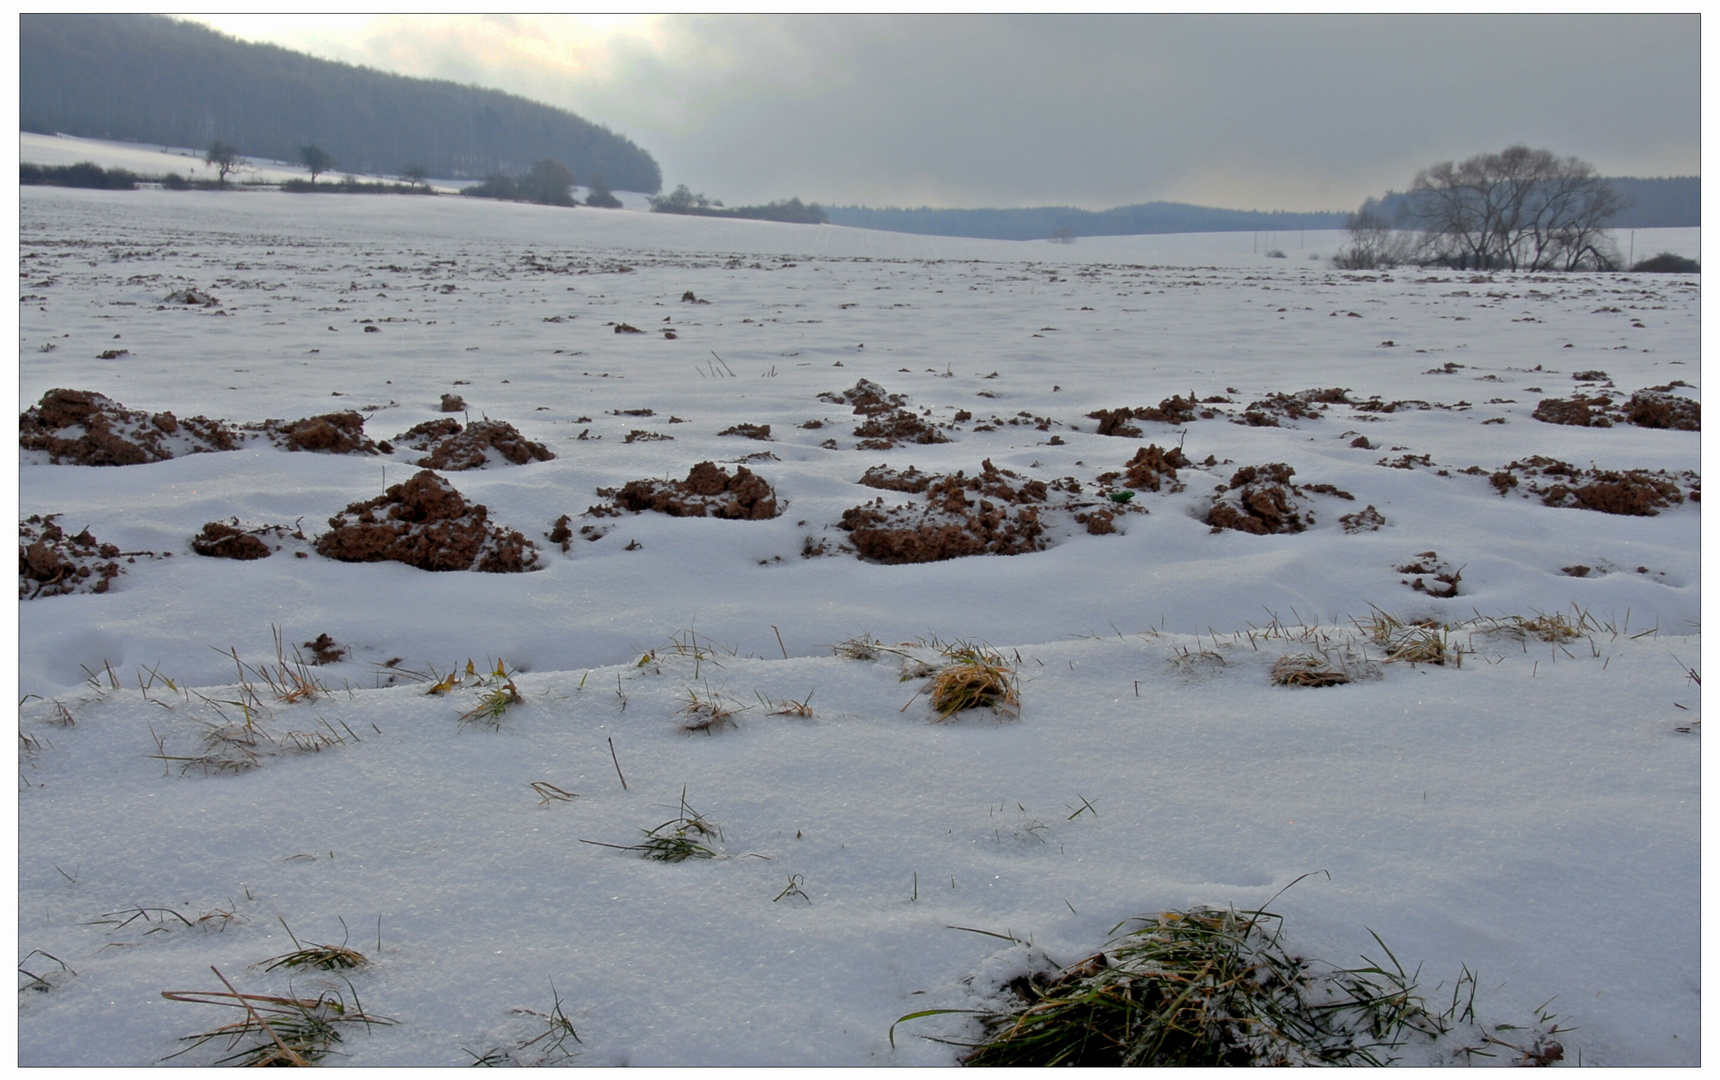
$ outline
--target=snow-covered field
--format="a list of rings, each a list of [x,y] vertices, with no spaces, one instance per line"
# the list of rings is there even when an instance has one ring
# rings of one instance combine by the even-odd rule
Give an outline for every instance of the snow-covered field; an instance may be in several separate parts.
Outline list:
[[[1699,398],[1699,280],[1656,276],[1332,272],[1284,233],[1285,260],[1253,254],[1250,236],[1110,238],[1063,247],[401,196],[27,189],[21,194],[20,410],[57,388],[98,393],[141,413],[225,421],[238,448],[111,468],[21,453],[19,509],[119,548],[110,588],[20,602],[19,959],[21,1064],[153,1064],[232,1016],[161,992],[222,990],[306,996],[331,988],[396,1023],[348,1033],[334,1063],[456,1065],[483,1055],[595,1065],[948,1065],[978,1029],[949,1014],[889,1028],[904,1013],[1000,1001],[1008,978],[1090,956],[1122,919],[1199,905],[1276,910],[1296,950],[1351,967],[1386,941],[1432,1002],[1477,972],[1476,1023],[1401,1053],[1411,1063],[1449,1062],[1487,1036],[1527,1045],[1555,1021],[1568,1064],[1699,1063],[1699,432],[1543,423],[1530,415],[1544,399]],[[340,562],[315,552],[333,517],[419,471],[402,433],[441,418],[509,423],[555,457],[440,475],[536,550],[531,573],[429,572],[393,562]],[[927,496],[858,483],[873,468],[982,479],[1044,550],[896,565],[858,558],[845,513],[925,505]],[[780,513],[754,521],[607,509],[631,481],[681,480],[701,461],[763,478]],[[1014,671],[1020,708],[936,716],[914,672],[956,642],[989,648]],[[250,425],[348,410],[392,453],[290,452]],[[719,828],[712,859],[665,865],[623,850],[680,813],[683,801]],[[901,396],[881,416],[944,441],[863,450],[850,390]],[[195,555],[200,529],[233,520],[280,550],[252,562]],[[337,974],[264,968],[295,945],[346,942],[369,962]],[[1208,525],[1217,497],[1239,514],[1251,496],[1303,530],[1260,535]],[[1346,686],[1275,686],[1273,667],[1288,654],[1352,676]],[[1109,417],[1140,435],[1099,434],[1093,412],[1157,407],[1177,394],[1202,400],[1167,419]],[[1610,483],[1613,506],[1654,489],[1669,503],[1642,517],[1575,506]],[[1128,467],[1149,444],[1187,460],[1129,488]],[[1637,254],[1697,249],[1693,230],[1636,235]],[[1417,636],[1445,642],[1445,665],[1390,659]],[[315,667],[293,663],[322,634],[345,654]],[[557,998],[579,1041],[540,1039]],[[310,697],[285,702],[263,676],[311,679]],[[463,718],[512,678],[498,716]],[[174,1061],[213,1062],[218,1042]],[[768,440],[719,433],[768,424]]]

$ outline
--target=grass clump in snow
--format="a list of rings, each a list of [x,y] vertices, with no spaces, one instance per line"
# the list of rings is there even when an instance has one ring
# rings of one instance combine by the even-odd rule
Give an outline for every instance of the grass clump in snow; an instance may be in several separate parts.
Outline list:
[[[368,957],[344,945],[338,946],[300,942],[282,918],[281,923],[295,945],[295,950],[263,961],[263,971],[272,971],[282,967],[293,968],[311,968],[323,970],[334,970],[356,968],[369,963]]]
[[[935,670],[929,683],[910,700],[908,705],[922,693],[927,695],[941,722],[962,711],[978,708],[991,708],[994,712],[1018,715],[1019,695],[1014,668],[1009,666],[1002,655],[989,648],[958,643],[942,649],[944,656],[953,662]]]
[[[1287,654],[1274,663],[1271,675],[1272,684],[1281,686],[1326,687],[1348,684],[1353,680],[1348,673],[1333,667],[1322,657],[1312,654]]]
[[[308,1066],[326,1056],[343,1038],[343,1029],[358,1024],[368,1027],[395,1023],[390,1019],[369,1014],[362,1009],[356,992],[348,983],[352,1004],[336,991],[325,991],[315,999],[241,993],[215,968],[211,968],[226,987],[227,991],[161,991],[168,1000],[243,1009],[243,1018],[182,1039],[193,1044],[168,1058],[177,1057],[212,1041],[225,1040],[230,1053],[214,1064],[257,1066]]]
[[[1376,608],[1374,615],[1356,624],[1374,643],[1383,649],[1386,663],[1399,662],[1461,667],[1462,648],[1451,639],[1449,628],[1431,620],[1407,623]]]
[[[737,725],[734,716],[741,710],[727,703],[718,695],[711,692],[707,686],[703,695],[690,687],[687,692],[689,702],[680,710],[683,717],[680,730],[686,733],[702,732],[708,735]]]
[[[646,860],[677,863],[692,859],[711,859],[717,853],[702,842],[714,839],[721,842],[722,831],[687,804],[684,787],[680,799],[678,815],[653,829],[645,831],[646,839],[634,847]]]
[[[522,703],[524,699],[511,678],[500,686],[493,688],[481,697],[478,704],[458,718],[461,724],[478,722],[487,724],[493,728],[499,728],[506,710],[512,705]]]
[[[1264,911],[1240,912],[1200,908],[1140,918],[1138,928],[1111,941],[1104,951],[1052,975],[1017,979],[1009,986],[1022,1001],[1018,1010],[929,1010],[902,1017],[898,1022],[941,1013],[977,1012],[987,1030],[984,1042],[967,1045],[966,1066],[1215,1066],[1327,1064],[1378,1065],[1390,1063],[1389,1052],[1418,1035],[1435,1037],[1449,1029],[1448,1017],[1431,1013],[1416,992],[1415,976],[1406,973],[1381,941],[1390,965],[1369,961],[1361,968],[1324,970],[1286,950],[1280,941],[1281,917]]]
[[[543,1021],[543,1029],[530,1037],[521,1036],[510,1046],[495,1046],[481,1055],[462,1048],[473,1059],[472,1066],[491,1067],[507,1066],[528,1067],[563,1064],[573,1059],[574,1053],[565,1046],[570,1037],[576,1044],[582,1042],[565,1011],[562,997],[551,982],[553,1002],[551,1010],[544,1012],[527,1008],[516,1008],[509,1010],[514,1014]]]

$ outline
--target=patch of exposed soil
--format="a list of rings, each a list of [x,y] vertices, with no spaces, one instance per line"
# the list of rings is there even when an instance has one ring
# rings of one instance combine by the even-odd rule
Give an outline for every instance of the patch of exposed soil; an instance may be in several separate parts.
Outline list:
[[[1659,470],[1602,470],[1594,467],[1584,469],[1559,460],[1537,455],[1511,463],[1488,477],[1502,497],[1516,490],[1525,497],[1538,496],[1544,505],[1587,509],[1628,516],[1650,516],[1687,500],[1700,502],[1700,479],[1693,471],[1675,474]]]
[[[291,421],[265,420],[259,425],[246,425],[246,430],[260,431],[275,445],[291,451],[307,451],[340,454],[373,454],[390,452],[386,442],[379,446],[363,433],[364,416],[356,410],[319,415]]]
[[[707,461],[694,465],[684,481],[649,479],[630,482],[620,489],[600,489],[597,494],[613,498],[615,507],[635,512],[650,510],[678,517],[710,517],[735,520],[767,520],[778,516],[780,510],[774,492],[764,480],[743,466],[738,466],[733,476],[712,462]]]
[[[139,556],[157,557],[157,552],[122,552],[117,546],[97,540],[87,529],[69,537],[57,523],[58,514],[32,516],[20,522],[20,600],[77,593],[106,593],[112,581],[123,571],[119,559],[132,563]]]
[[[517,572],[533,569],[538,556],[535,546],[516,531],[504,530],[490,523],[486,506],[468,503],[452,485],[433,472],[424,469],[405,482],[389,487],[384,495],[348,506],[342,513],[330,519],[331,531],[317,538],[316,551],[327,557],[350,562],[398,561],[430,571],[476,570],[486,572]]]
[[[349,650],[345,647],[339,645],[328,633],[322,632],[312,641],[303,642],[302,647],[312,652],[312,665],[322,665],[335,663],[341,660]]]
[[[1620,401],[1608,394],[1585,395],[1577,394],[1568,399],[1544,398],[1531,414],[1535,419],[1551,424],[1605,428],[1621,423],[1656,429],[1700,431],[1700,404],[1694,400],[1674,394],[1671,386],[1644,389],[1633,394],[1627,401]]]
[[[771,441],[771,425],[759,425],[747,423],[734,425],[718,433],[719,436],[738,436],[756,440]]]
[[[209,293],[199,291],[191,287],[173,291],[164,300],[164,304],[175,304],[191,306],[212,307],[220,306],[220,302]]]
[[[870,467],[858,482],[863,485],[877,489],[918,494],[925,491],[939,477],[935,474],[920,473],[915,466],[910,466],[904,473],[885,465]]]
[[[857,448],[863,450],[888,450],[900,444],[930,445],[950,441],[937,426],[906,408],[906,398],[898,394],[891,394],[880,385],[867,379],[859,379],[854,387],[839,393],[826,393],[819,395],[819,399],[828,403],[850,405],[855,414],[864,418],[852,433],[861,440]]]
[[[1276,392],[1249,404],[1241,417],[1232,422],[1257,427],[1278,427],[1281,420],[1317,419],[1334,404],[1354,404],[1348,396],[1348,391],[1342,388],[1311,389],[1289,394]]]
[[[1161,491],[1168,482],[1169,493],[1184,491],[1185,485],[1178,480],[1177,469],[1193,466],[1179,448],[1163,449],[1152,443],[1138,450],[1122,472],[1111,471],[1099,474],[1095,480],[1102,488],[1121,481],[1122,487],[1139,490]]]
[[[278,524],[246,528],[236,517],[227,522],[208,522],[192,541],[192,550],[199,555],[245,561],[266,558],[283,548],[281,541],[289,538],[303,541],[307,539],[301,530]]]
[[[925,490],[925,503],[886,507],[882,498],[844,512],[838,526],[849,532],[859,556],[888,564],[923,563],[980,554],[1007,555],[1043,550],[1046,545],[1041,513],[1050,491],[1045,481],[1027,480],[1008,470],[998,470],[987,459],[980,474],[969,478],[963,472],[935,477]]]
[[[459,394],[443,393],[440,399],[440,411],[446,413],[463,412],[467,407],[465,401]]]
[[[1386,522],[1385,518],[1379,513],[1374,505],[1370,504],[1362,510],[1340,516],[1339,523],[1344,532],[1352,534],[1367,531],[1378,531]]]
[[[1228,529],[1259,535],[1302,532],[1316,520],[1306,504],[1306,489],[1290,482],[1295,470],[1284,463],[1270,463],[1259,466],[1245,466],[1237,470],[1226,489],[1214,494],[1212,506],[1203,520],[1216,532]]]
[[[1215,397],[1198,402],[1192,391],[1187,397],[1176,395],[1163,399],[1157,407],[1143,407],[1100,410],[1086,414],[1088,418],[1098,420],[1097,434],[1124,437],[1139,437],[1142,431],[1128,421],[1143,420],[1175,425],[1187,424],[1198,418],[1211,419],[1220,414],[1208,405],[1213,402],[1228,402],[1227,398]]]
[[[1436,551],[1427,551],[1417,554],[1413,560],[1396,568],[1399,573],[1414,576],[1403,579],[1403,583],[1415,590],[1436,598],[1455,598],[1458,594],[1458,585],[1461,579],[1461,568],[1453,568],[1439,557]]]
[[[20,415],[20,448],[47,452],[54,464],[103,465],[132,465],[161,461],[189,453],[234,450],[238,445],[236,433],[225,423],[199,416],[180,421],[171,412],[153,413],[127,409],[103,394],[67,389],[48,390],[39,403]]]
[[[480,420],[463,427],[451,417],[421,423],[395,438],[395,442],[407,447],[429,452],[414,463],[419,467],[444,471],[464,471],[482,468],[496,460],[515,465],[553,460],[556,456],[543,444],[525,439],[512,424],[502,421]]]

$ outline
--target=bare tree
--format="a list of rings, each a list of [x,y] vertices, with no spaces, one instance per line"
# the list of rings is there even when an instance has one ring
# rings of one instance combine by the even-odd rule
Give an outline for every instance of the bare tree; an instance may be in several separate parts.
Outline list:
[[[310,174],[311,183],[315,184],[317,176],[333,167],[336,163],[331,154],[314,144],[299,147],[299,154],[301,162],[305,165]]]
[[[216,140],[209,145],[205,158],[205,163],[214,166],[218,171],[219,182],[225,185],[227,174],[242,166],[243,160],[234,146],[221,140]]]
[[[1442,162],[1418,173],[1410,190],[1406,219],[1422,229],[1420,258],[1463,268],[1537,271],[1616,268],[1618,259],[1604,225],[1626,204],[1587,162],[1517,145],[1497,154],[1479,154],[1460,163]]]
[[[404,166],[400,173],[401,177],[415,186],[423,185],[428,175],[428,169],[422,164],[413,163]]]
[[[1341,269],[1368,270],[1390,268],[1408,260],[1413,241],[1408,234],[1394,231],[1389,221],[1374,209],[1372,199],[1357,213],[1346,218],[1345,227],[1349,242],[1333,256],[1333,265]]]

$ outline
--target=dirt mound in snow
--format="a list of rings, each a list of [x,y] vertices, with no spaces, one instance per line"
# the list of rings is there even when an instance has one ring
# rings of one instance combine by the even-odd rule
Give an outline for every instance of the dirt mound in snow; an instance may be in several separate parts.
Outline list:
[[[1544,506],[1580,508],[1627,516],[1656,516],[1660,510],[1683,503],[1687,497],[1694,502],[1700,502],[1700,481],[1696,473],[1687,471],[1676,475],[1664,471],[1638,470],[1615,471],[1592,468],[1584,469],[1559,460],[1537,455],[1511,463],[1488,477],[1502,497],[1516,490],[1525,497],[1539,496]],[[1474,467],[1466,472],[1477,473],[1484,471]]]
[[[391,447],[385,442],[379,446],[365,435],[363,429],[365,417],[354,410],[285,421],[270,419],[256,425],[246,425],[246,431],[259,431],[274,445],[290,451],[309,451],[339,454],[373,454],[390,452]]]
[[[620,489],[600,489],[597,494],[614,499],[614,506],[634,512],[650,510],[678,517],[708,517],[739,520],[767,520],[778,516],[780,510],[774,492],[764,480],[743,466],[738,466],[733,477],[712,462],[706,461],[694,465],[684,481],[649,479],[630,482]]]
[[[238,444],[235,432],[224,423],[199,416],[180,421],[170,412],[152,414],[139,410],[130,410],[102,394],[68,389],[49,390],[37,405],[20,415],[20,448],[45,451],[55,464],[104,465],[131,465],[161,461],[189,453],[233,450]]]
[[[1187,424],[1198,418],[1208,420],[1220,414],[1210,404],[1229,402],[1225,397],[1210,397],[1204,401],[1197,401],[1192,391],[1187,397],[1175,395],[1162,400],[1157,407],[1122,408],[1089,412],[1087,417],[1098,421],[1097,434],[1122,437],[1139,437],[1142,431],[1128,421],[1142,420],[1177,425]]]
[[[1313,522],[1302,489],[1289,481],[1295,470],[1284,463],[1272,463],[1259,466],[1245,466],[1234,474],[1226,490],[1215,495],[1213,505],[1203,520],[1216,532],[1228,529],[1259,535],[1302,532]]]
[[[119,559],[134,563],[137,556],[157,557],[156,552],[123,552],[115,545],[98,541],[87,529],[69,537],[55,521],[61,515],[51,514],[46,516],[34,515],[20,522],[20,599],[26,599],[82,592],[106,593],[113,579],[123,572]]]
[[[534,568],[538,553],[534,545],[517,532],[490,524],[486,506],[468,503],[454,487],[432,471],[423,470],[404,483],[391,486],[384,495],[348,506],[342,513],[330,519],[331,531],[317,538],[316,550],[325,557],[352,562],[398,561],[430,571],[476,570],[486,572],[518,572]]]
[[[1168,480],[1172,493],[1182,490],[1183,486],[1177,479],[1177,469],[1190,467],[1191,463],[1179,448],[1163,449],[1152,443],[1138,451],[1126,465],[1124,472],[1120,478],[1124,487],[1139,490],[1159,491]]]
[[[877,489],[918,494],[925,491],[939,477],[935,474],[921,473],[912,465],[904,473],[886,465],[871,467],[859,480],[860,484]]]
[[[891,394],[880,385],[867,379],[859,379],[854,387],[840,393],[826,393],[819,395],[819,400],[834,404],[850,404],[855,414],[865,418],[852,432],[860,441],[857,448],[863,450],[888,450],[899,444],[915,444],[928,445],[950,441],[938,427],[906,408],[906,398],[898,394]]]
[[[925,488],[926,503],[885,507],[882,499],[844,511],[838,527],[849,532],[860,557],[891,564],[929,562],[980,554],[1011,555],[1041,550],[1046,546],[1041,512],[1050,492],[1044,481],[1026,480],[1009,471],[996,469],[988,459],[979,475],[969,478],[963,473],[931,477]]]
[[[1552,424],[1603,428],[1626,424],[1656,429],[1700,431],[1700,403],[1673,393],[1673,388],[1683,383],[1676,384],[1645,389],[1632,394],[1628,401],[1621,402],[1607,394],[1587,395],[1577,394],[1568,399],[1544,398],[1531,414],[1535,419]]]
[[[484,420],[462,426],[450,417],[422,423],[397,436],[394,442],[413,449],[429,452],[414,463],[420,467],[445,471],[464,471],[482,468],[496,460],[515,465],[553,460],[556,456],[543,444],[525,439],[517,429],[507,422]]]
[[[1258,427],[1281,427],[1280,420],[1317,419],[1334,404],[1356,404],[1348,397],[1348,391],[1342,388],[1311,389],[1289,394],[1278,392],[1269,394],[1263,399],[1250,403],[1236,423]]]
[[[205,556],[245,561],[265,558],[282,549],[282,540],[290,539],[304,541],[308,538],[298,529],[279,524],[245,527],[236,517],[227,522],[208,522],[191,542],[194,553]]]

